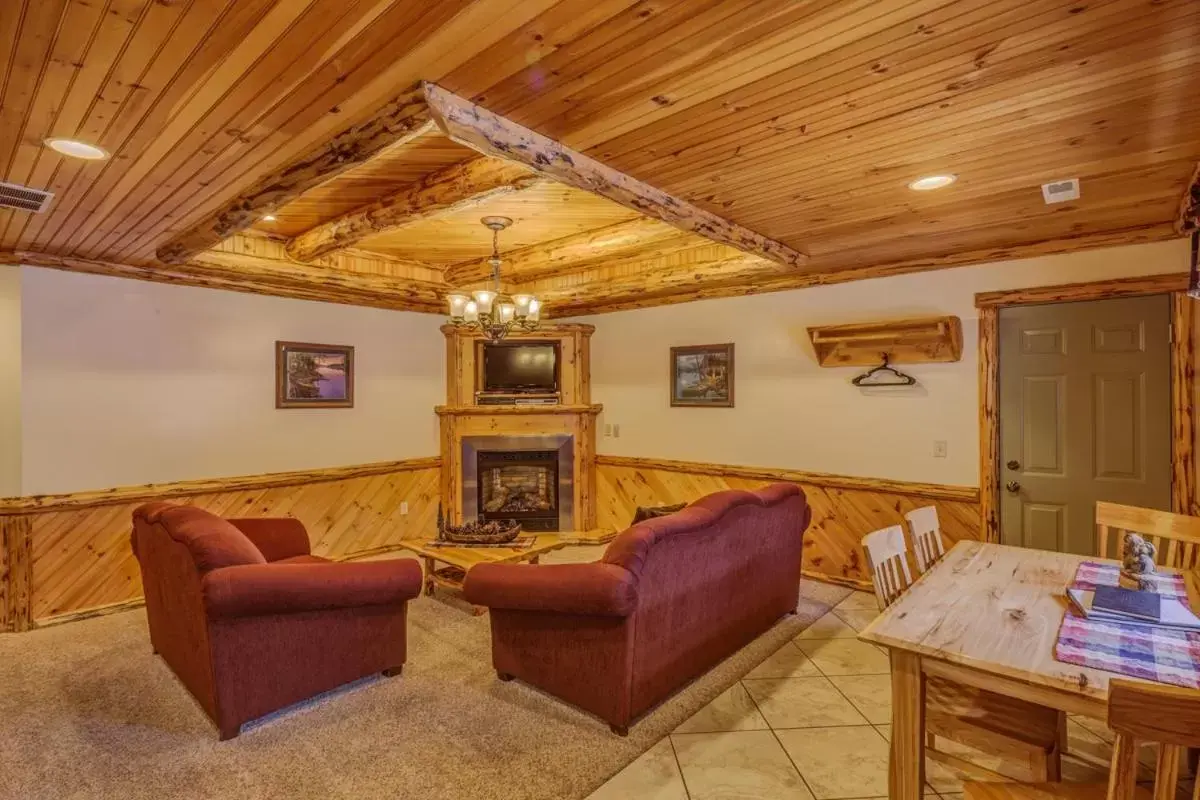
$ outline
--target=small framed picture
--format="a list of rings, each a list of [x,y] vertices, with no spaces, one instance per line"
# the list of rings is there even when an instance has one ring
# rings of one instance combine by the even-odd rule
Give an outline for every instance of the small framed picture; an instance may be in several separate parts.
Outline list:
[[[295,342],[277,341],[276,346],[276,408],[349,408],[354,406],[354,347]]]
[[[727,344],[674,347],[670,351],[671,407],[734,407],[734,344]]]

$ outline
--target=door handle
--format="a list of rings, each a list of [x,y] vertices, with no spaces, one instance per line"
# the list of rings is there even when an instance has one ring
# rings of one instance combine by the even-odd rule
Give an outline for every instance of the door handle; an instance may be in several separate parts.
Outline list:
[[[1018,493],[1021,488],[1021,484],[1016,481],[1010,481],[1005,484],[1005,488],[1009,493],[1014,494]]]

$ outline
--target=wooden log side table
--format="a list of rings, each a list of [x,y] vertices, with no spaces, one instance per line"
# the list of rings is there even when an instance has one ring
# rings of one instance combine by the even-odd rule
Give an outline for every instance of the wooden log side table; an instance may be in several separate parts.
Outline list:
[[[424,588],[426,596],[432,596],[438,586],[461,593],[467,572],[473,566],[483,563],[538,563],[541,555],[567,546],[572,539],[556,534],[539,534],[532,545],[524,548],[508,547],[436,546],[432,538],[418,539],[401,542],[401,546],[419,556],[424,564]],[[485,608],[476,606],[473,611],[477,616],[485,612]]]

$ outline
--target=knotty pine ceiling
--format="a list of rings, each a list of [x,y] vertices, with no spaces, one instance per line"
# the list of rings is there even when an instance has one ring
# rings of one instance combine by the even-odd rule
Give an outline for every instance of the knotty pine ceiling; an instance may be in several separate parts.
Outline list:
[[[355,248],[464,277],[490,244],[478,216],[503,213],[519,221],[500,241],[506,250],[536,249],[526,276],[560,313],[599,311],[1173,236],[1179,204],[1200,154],[1200,3],[1187,0],[554,0],[402,2],[398,0],[8,0],[0,3],[0,165],[2,180],[55,192],[47,214],[0,211],[0,249],[152,265],[155,249],[253,184],[374,111],[412,81],[426,79],[687,201],[810,255],[803,274],[783,274],[731,248],[639,219],[628,209],[576,189],[545,184],[368,238]],[[260,235],[289,238],[477,154],[433,132],[386,152],[284,206]],[[65,159],[40,144],[51,134],[95,142],[114,154],[104,164]],[[1083,180],[1081,200],[1046,207],[1039,184],[1071,176]],[[623,224],[640,237],[584,257],[573,244]],[[916,194],[906,184],[920,175],[949,172],[960,178],[950,189]]]

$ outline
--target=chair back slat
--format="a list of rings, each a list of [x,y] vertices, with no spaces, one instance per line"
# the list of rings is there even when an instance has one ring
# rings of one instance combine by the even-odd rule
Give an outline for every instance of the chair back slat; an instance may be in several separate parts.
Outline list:
[[[1096,506],[1097,550],[1101,558],[1121,559],[1125,533],[1136,533],[1154,544],[1158,552],[1156,562],[1159,566],[1185,569],[1196,565],[1200,549],[1200,518],[1156,510],[1099,501]]]
[[[911,585],[912,579],[907,560],[907,547],[901,526],[896,525],[866,535],[861,541],[872,571],[876,596],[881,609],[889,605]]]
[[[1175,797],[1181,764],[1189,747],[1200,747],[1200,691],[1165,685],[1116,679],[1110,682],[1108,709],[1108,725],[1117,735],[1109,781],[1108,800],[1132,800],[1137,778],[1139,744],[1145,742],[1159,743],[1154,792],[1155,800],[1170,800]]]
[[[936,506],[927,506],[908,512],[904,515],[908,521],[913,541],[915,554],[919,571],[924,574],[945,552],[944,543],[941,535]]]

